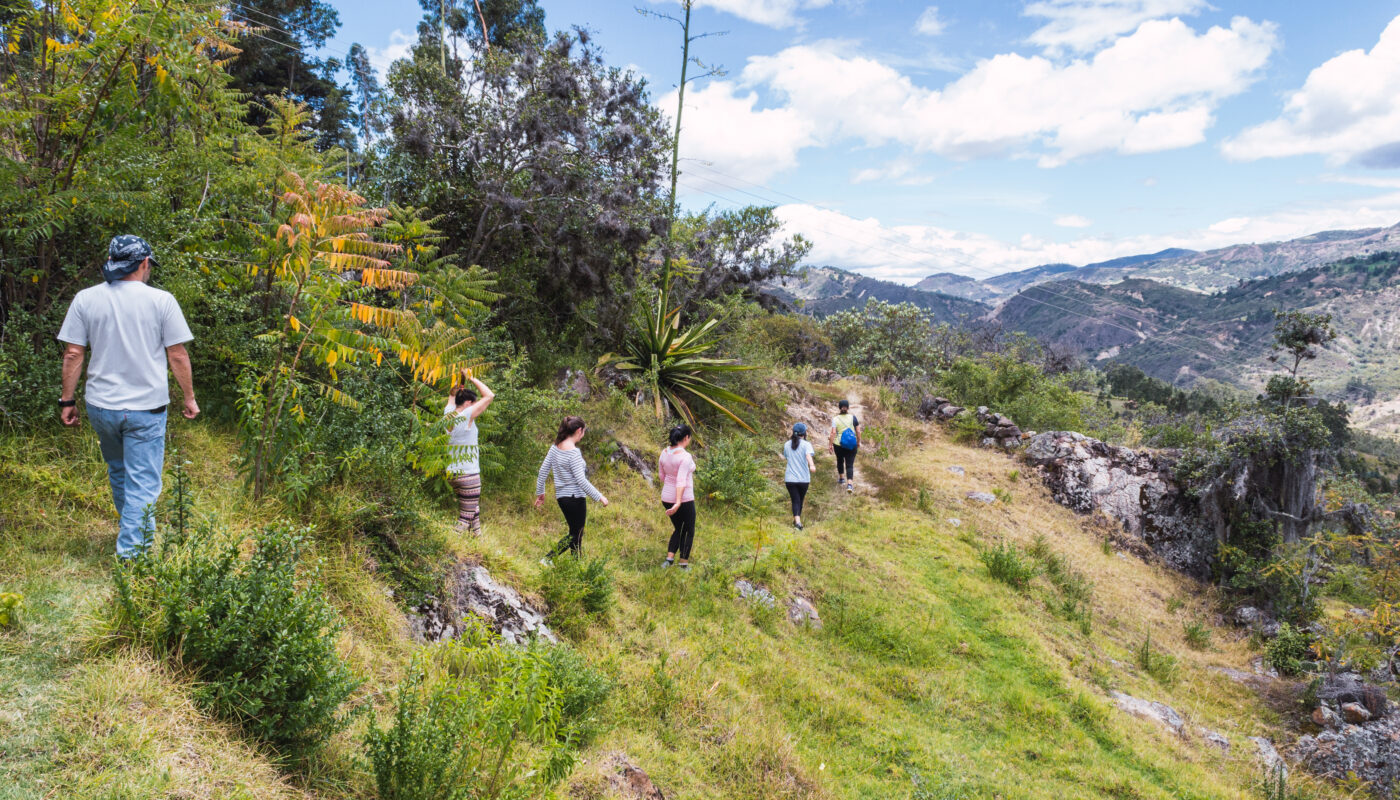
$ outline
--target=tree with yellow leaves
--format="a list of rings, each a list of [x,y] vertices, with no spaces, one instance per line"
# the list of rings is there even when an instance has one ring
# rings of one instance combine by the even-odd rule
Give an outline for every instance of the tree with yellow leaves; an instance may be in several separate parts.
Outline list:
[[[415,385],[440,386],[464,369],[481,369],[470,355],[471,335],[440,319],[444,308],[434,284],[418,271],[423,246],[397,229],[386,232],[389,210],[367,207],[365,199],[342,185],[304,180],[293,172],[285,175],[277,201],[280,212],[264,236],[263,248],[249,270],[266,270],[270,294],[278,305],[279,327],[258,337],[275,351],[270,370],[248,370],[241,381],[239,402],[245,442],[245,466],[255,496],[260,498],[297,450],[298,431],[306,419],[306,394],[319,394],[340,405],[358,409],[358,401],[338,388],[340,370],[357,363],[383,364],[386,358],[398,362]],[[478,271],[477,293],[468,302],[490,300],[489,281]],[[419,231],[428,237],[430,226]],[[414,214],[399,210],[400,217]]]

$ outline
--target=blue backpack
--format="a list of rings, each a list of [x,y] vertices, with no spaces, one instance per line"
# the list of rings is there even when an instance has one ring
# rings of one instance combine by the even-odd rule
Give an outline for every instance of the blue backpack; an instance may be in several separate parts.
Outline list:
[[[858,438],[853,428],[846,428],[840,435],[839,443],[842,448],[850,450],[856,449],[858,445]]]

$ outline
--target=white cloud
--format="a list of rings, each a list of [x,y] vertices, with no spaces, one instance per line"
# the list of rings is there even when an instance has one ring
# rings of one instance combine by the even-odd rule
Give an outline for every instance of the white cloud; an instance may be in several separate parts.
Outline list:
[[[855,184],[878,181],[894,181],[902,185],[923,185],[933,182],[934,177],[930,175],[916,174],[919,166],[917,160],[906,157],[899,157],[882,166],[858,170],[851,178],[851,182]]]
[[[1045,57],[1004,54],[983,61],[941,90],[924,89],[890,66],[823,43],[790,47],[774,55],[750,57],[739,82],[764,89],[786,100],[786,108],[809,120],[820,144],[852,138],[872,147],[892,142],[954,158],[1039,154],[1043,166],[1055,166],[1075,158],[1102,152],[1144,153],[1189,146],[1203,141],[1218,102],[1249,87],[1278,42],[1273,25],[1236,17],[1229,28],[1213,27],[1200,35],[1179,20],[1150,21],[1091,57],[1058,64]]]
[[[386,75],[391,64],[398,59],[407,57],[418,39],[417,33],[405,34],[401,29],[395,29],[389,36],[389,44],[381,48],[366,46],[369,59],[372,66],[382,79]]]
[[[1054,220],[1054,224],[1061,227],[1072,228],[1085,228],[1090,227],[1094,224],[1092,220],[1081,215],[1073,214],[1061,216]]]
[[[798,150],[815,143],[811,122],[791,108],[756,109],[757,95],[751,91],[745,92],[729,81],[715,81],[687,92],[685,113],[682,118],[681,152],[684,157],[712,164],[719,171],[754,181],[763,181],[777,173],[796,166]],[[676,107],[677,93],[673,90],[656,101],[658,107],[669,112]]]
[[[745,20],[770,27],[779,28],[792,27],[801,23],[798,11],[821,8],[831,5],[833,0],[696,0],[695,7],[712,9],[731,14]]]
[[[1137,30],[1142,23],[1156,19],[1195,14],[1208,6],[1205,0],[1040,0],[1025,6],[1024,15],[1048,20],[1045,25],[1030,35],[1029,41],[1053,52],[1065,50],[1087,52],[1121,35]]]
[[[1222,220],[1202,228],[1171,233],[1124,237],[1084,236],[1064,243],[1026,234],[1010,242],[986,235],[924,225],[887,226],[874,218],[859,219],[831,210],[804,204],[782,205],[776,211],[788,235],[801,233],[815,245],[807,263],[845,267],[885,280],[911,284],[934,272],[947,271],[979,278],[1048,263],[1088,264],[1124,256],[1154,252],[1173,247],[1207,250],[1241,243],[1282,241],[1326,230],[1390,226],[1400,222],[1400,190],[1330,206],[1292,208],[1262,215]]]
[[[1248,129],[1222,145],[1223,152],[1230,158],[1244,160],[1312,154],[1324,155],[1333,165],[1348,162],[1374,167],[1400,167],[1400,15],[1390,22],[1371,51],[1351,50],[1326,61],[1311,72],[1302,87],[1289,96],[1278,118]]]
[[[946,30],[946,22],[940,18],[938,6],[928,6],[917,19],[916,26],[917,33],[928,36],[939,36]]]

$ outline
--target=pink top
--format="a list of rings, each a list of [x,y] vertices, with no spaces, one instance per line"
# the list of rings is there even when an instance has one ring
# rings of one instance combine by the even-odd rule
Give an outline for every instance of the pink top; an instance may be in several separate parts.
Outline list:
[[[676,503],[677,488],[681,487],[681,502],[694,501],[693,478],[696,467],[695,461],[689,452],[680,448],[668,448],[663,450],[659,458],[658,466],[662,479],[662,487],[661,500],[666,503]]]

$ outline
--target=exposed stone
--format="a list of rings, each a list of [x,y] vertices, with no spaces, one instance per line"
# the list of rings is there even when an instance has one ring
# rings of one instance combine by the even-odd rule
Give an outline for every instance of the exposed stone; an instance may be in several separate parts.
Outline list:
[[[1327,729],[1334,728],[1340,725],[1341,721],[1340,716],[1330,707],[1326,705],[1321,705],[1312,712],[1311,717],[1313,723],[1322,728]]]
[[[961,526],[961,520],[958,518],[949,518],[947,521],[950,526],[956,528]]]
[[[654,476],[648,460],[642,456],[636,451],[619,441],[615,441],[614,448],[608,456],[609,461],[615,464],[620,463],[642,476],[649,485],[654,485]]]
[[[794,596],[789,601],[787,607],[787,615],[790,622],[799,627],[807,626],[818,630],[823,627],[822,621],[814,604],[807,598],[800,596]]]
[[[479,617],[506,641],[515,644],[525,644],[535,637],[554,643],[558,639],[546,625],[544,615],[528,603],[513,589],[496,582],[484,566],[469,561],[458,564],[448,576],[446,598],[431,598],[410,614],[410,623],[414,636],[421,641],[436,641],[454,638],[462,632],[461,621],[468,613]]]
[[[1174,709],[1160,702],[1144,700],[1118,691],[1111,691],[1110,696],[1121,710],[1140,718],[1156,722],[1180,736],[1184,733],[1184,720]]]
[[[612,789],[628,800],[665,800],[664,796],[644,770],[636,765],[623,753],[614,753],[604,759],[603,766],[608,781]]]
[[[829,384],[841,380],[842,376],[839,373],[828,369],[818,368],[812,370],[808,375],[808,381],[815,383]]]
[[[965,476],[965,470],[963,467],[954,465],[956,466],[949,466],[947,469],[949,472],[959,476]]]
[[[995,495],[987,492],[979,491],[973,491],[966,495],[968,499],[985,504],[995,503],[996,499]]]
[[[1265,614],[1258,608],[1251,606],[1246,606],[1235,609],[1231,616],[1232,621],[1237,625],[1244,627],[1250,627],[1259,623]]]
[[[737,579],[733,584],[740,597],[750,602],[772,608],[776,606],[777,600],[767,588],[761,586],[757,586],[745,579]]]
[[[1374,718],[1378,719],[1386,715],[1389,709],[1389,702],[1384,689],[1366,683],[1359,674],[1352,672],[1339,672],[1326,677],[1317,691],[1319,701],[1341,707],[1345,715],[1345,704],[1356,704],[1369,715],[1367,719]],[[1348,722],[1356,722],[1349,718]]]
[[[1372,716],[1370,712],[1363,706],[1357,703],[1343,703],[1340,708],[1341,713],[1346,722],[1353,724],[1360,724],[1371,720]]]
[[[1199,732],[1204,742],[1220,751],[1222,753],[1228,753],[1231,746],[1229,739],[1221,733],[1204,728],[1199,728]]]
[[[1339,780],[1352,780],[1351,776],[1368,783],[1374,795],[1383,798],[1400,798],[1400,715],[1390,715],[1387,719],[1343,725],[1338,728],[1300,737],[1290,755],[1315,772]]]
[[[949,404],[940,408],[938,412],[939,418],[945,420],[951,419],[967,411],[964,407]]]
[[[1271,741],[1262,737],[1249,737],[1256,746],[1258,754],[1258,759],[1266,772],[1271,775],[1279,774],[1286,780],[1289,773],[1286,763]]]
[[[1199,578],[1208,578],[1211,560],[1217,548],[1214,536],[1193,501],[1175,482],[1173,455],[1167,452],[1141,451],[1110,445],[1075,432],[1051,431],[1031,436],[1024,451],[1028,461],[1034,465],[1057,502],[1083,514],[1099,510],[1120,523],[1125,531],[1145,544],[1171,567]]]

